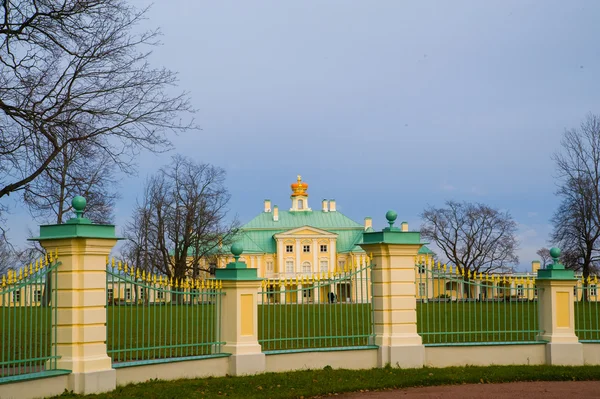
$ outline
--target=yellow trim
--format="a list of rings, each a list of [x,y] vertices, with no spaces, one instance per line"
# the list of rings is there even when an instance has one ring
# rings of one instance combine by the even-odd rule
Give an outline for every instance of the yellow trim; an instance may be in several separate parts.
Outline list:
[[[556,300],[557,322],[557,327],[566,327],[566,328],[570,327],[570,315],[569,296],[569,292],[556,292]]]
[[[241,294],[241,336],[249,336],[253,335],[253,322],[254,318],[253,313],[254,313],[253,300],[253,294]]]

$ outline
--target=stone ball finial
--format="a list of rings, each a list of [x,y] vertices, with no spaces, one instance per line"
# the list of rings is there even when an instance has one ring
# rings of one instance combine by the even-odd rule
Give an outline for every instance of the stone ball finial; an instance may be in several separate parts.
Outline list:
[[[561,253],[560,249],[556,247],[554,247],[550,249],[550,256],[554,259],[552,260],[556,260],[560,257]]]
[[[397,218],[397,212],[393,211],[394,210],[389,210],[386,214],[385,216],[387,220],[390,225],[391,228]]]
[[[78,212],[83,212],[83,211],[86,206],[86,199],[80,195],[76,195],[72,200],[71,206]]]
[[[243,246],[239,243],[234,243],[231,247],[231,252],[235,257],[239,257],[243,252]]]

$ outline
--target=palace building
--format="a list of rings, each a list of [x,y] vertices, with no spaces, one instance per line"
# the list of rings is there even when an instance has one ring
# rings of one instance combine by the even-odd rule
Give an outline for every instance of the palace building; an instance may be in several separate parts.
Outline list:
[[[322,200],[319,209],[312,209],[309,204],[308,184],[298,176],[297,181],[291,184],[290,206],[289,210],[280,209],[277,205],[272,205],[271,200],[265,200],[263,211],[243,226],[236,241],[242,244],[244,250],[241,260],[247,263],[248,267],[257,269],[259,277],[271,279],[286,279],[325,273],[341,272],[363,260],[367,254],[356,244],[361,240],[363,232],[372,230],[372,222],[370,217],[366,217],[363,224],[357,223],[337,210],[335,200]],[[218,267],[224,267],[231,256],[220,258]]]

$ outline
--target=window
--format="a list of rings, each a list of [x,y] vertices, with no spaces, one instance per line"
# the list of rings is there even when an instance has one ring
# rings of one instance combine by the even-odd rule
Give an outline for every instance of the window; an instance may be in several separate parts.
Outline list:
[[[286,253],[293,253],[293,245],[286,245]]]
[[[293,260],[286,260],[286,273],[293,273],[294,271],[294,264]]]
[[[306,298],[311,298],[312,296],[312,288],[310,289],[306,289],[302,290],[303,292],[303,297]]]
[[[110,289],[107,289],[107,298],[108,302],[112,302],[114,298],[114,290],[112,288],[108,288]]]
[[[215,271],[217,267],[216,263],[210,263],[209,266],[209,273],[210,275],[214,275],[215,273]]]
[[[426,266],[424,265],[418,265],[418,273],[421,274],[425,274],[426,272]]]
[[[161,300],[164,299],[164,292],[162,291],[157,291],[156,295],[157,299]]]
[[[130,300],[131,298],[131,290],[130,288],[126,288],[125,291],[125,298],[126,300]]]
[[[321,260],[320,263],[320,271],[325,273],[328,272],[328,261],[326,260]]]
[[[273,261],[267,261],[267,271],[269,272],[273,272],[274,270]]]
[[[328,250],[327,245],[325,244],[321,244],[320,247],[320,252],[327,252]]]
[[[144,299],[145,290],[143,289],[141,289],[139,293],[139,297],[137,297],[141,300],[145,300]]]
[[[13,302],[20,302],[20,291],[14,291],[13,294]]]
[[[534,296],[538,297],[536,296],[538,296],[538,291],[537,287],[534,286]]]
[[[35,301],[37,302],[41,302],[42,296],[42,291],[40,290],[36,290],[35,293]]]
[[[303,252],[305,253],[309,253],[310,251],[310,245],[303,245]]]
[[[418,295],[421,297],[425,297],[426,295],[426,283],[419,283],[418,290]]]
[[[339,271],[343,271],[345,266],[345,260],[339,260],[338,263],[338,267]]]
[[[302,199],[299,199],[298,202],[298,209],[303,209],[303,206],[304,204]]]
[[[308,262],[304,262],[302,265],[302,272],[305,273],[311,273],[311,264]]]
[[[597,286],[594,284],[593,284],[589,286],[589,295],[592,296],[596,296],[597,294]]]
[[[522,284],[518,284],[517,287],[517,296],[520,297],[524,295],[524,291],[523,286]]]

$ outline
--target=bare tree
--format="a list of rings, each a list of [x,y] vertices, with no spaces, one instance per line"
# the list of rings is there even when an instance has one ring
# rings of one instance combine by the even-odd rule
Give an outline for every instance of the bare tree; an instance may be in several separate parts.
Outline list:
[[[458,267],[459,271],[464,274],[464,279],[469,280],[469,273],[480,272],[486,273],[505,269],[518,262],[518,258],[515,252],[518,244],[515,236],[516,230],[516,224],[509,214],[489,207],[483,204],[463,203],[447,201],[444,208],[429,207],[421,215],[424,222],[420,232],[424,238],[434,241],[449,261]]]
[[[145,189],[145,198],[137,206],[126,232],[133,257],[148,270],[156,270],[165,275],[178,280],[188,276],[197,277],[200,271],[209,271],[207,267],[200,267],[200,260],[217,252],[221,245],[228,245],[237,231],[237,221],[227,222],[227,206],[230,196],[225,186],[225,170],[208,164],[197,163],[183,156],[175,156],[170,164],[148,179]]]
[[[162,151],[170,148],[167,133],[195,128],[192,124],[181,119],[181,113],[192,112],[187,94],[172,95],[172,88],[176,82],[176,75],[169,70],[152,68],[148,62],[149,50],[158,43],[158,30],[138,33],[137,25],[147,10],[138,10],[130,6],[123,0],[70,0],[58,1],[36,0],[5,0],[0,7],[0,198],[22,189],[39,177],[64,150],[75,143],[85,142],[90,144],[90,150],[102,152],[120,166],[130,165],[134,155],[143,149]]]
[[[14,254],[13,249],[5,238],[4,236],[0,236],[0,277],[6,273],[10,268],[15,268],[15,258]]]
[[[33,217],[42,223],[63,223],[67,214],[72,210],[71,199],[78,194],[85,197],[87,202],[86,211],[86,217],[97,223],[108,223],[112,221],[115,202],[118,196],[115,190],[116,182],[114,178],[115,165],[105,152],[100,152],[88,143],[84,142],[65,147],[61,152],[36,179],[24,187],[23,194],[23,200]]]
[[[552,238],[562,250],[562,260],[566,267],[581,271],[587,285],[587,279],[599,260],[600,239],[600,117],[589,113],[579,128],[566,131],[561,142],[561,151],[553,155],[561,182],[557,193],[562,200],[552,219],[554,226]]]
[[[545,247],[539,249],[536,253],[541,259],[541,267],[543,268],[548,264],[550,263],[552,259],[549,249]]]

